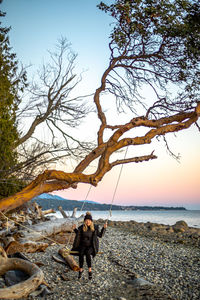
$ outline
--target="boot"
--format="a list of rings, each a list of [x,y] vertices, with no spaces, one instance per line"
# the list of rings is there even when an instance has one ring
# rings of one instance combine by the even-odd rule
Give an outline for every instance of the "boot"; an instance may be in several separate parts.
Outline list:
[[[82,275],[84,270],[83,271],[79,271],[78,279],[81,279]]]
[[[90,281],[92,278],[92,272],[88,272],[88,277]]]

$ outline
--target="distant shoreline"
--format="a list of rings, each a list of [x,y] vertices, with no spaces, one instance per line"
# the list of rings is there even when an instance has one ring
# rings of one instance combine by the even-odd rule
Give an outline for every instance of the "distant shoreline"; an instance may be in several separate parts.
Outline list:
[[[128,211],[122,210],[112,210],[110,215],[110,210],[103,210],[99,211],[93,210],[89,210],[92,214],[94,221],[100,218],[106,220],[108,219],[114,221],[127,221],[134,220],[138,222],[151,222],[168,225],[173,225],[176,221],[184,220],[188,225],[196,228],[200,228],[200,211],[180,210],[137,210],[133,211],[129,210]],[[87,210],[83,209],[82,211],[78,209],[76,216],[78,217],[83,214],[85,214]],[[62,214],[56,210],[56,213],[52,215],[62,219]],[[67,216],[72,216],[72,210],[65,210]]]
[[[74,209],[76,207],[78,211],[82,209],[83,203],[84,205],[84,209],[82,210],[95,211],[106,211],[110,210],[111,205],[109,204],[102,204],[92,201],[86,201],[68,200],[61,197],[46,194],[34,198],[32,201],[36,201],[44,210],[52,208],[52,209],[57,210],[60,205],[64,210],[70,211]],[[127,206],[123,205],[112,205],[112,210],[131,211],[169,211],[179,210],[184,211],[188,210],[184,207],[177,207],[155,206],[139,206],[131,205]]]

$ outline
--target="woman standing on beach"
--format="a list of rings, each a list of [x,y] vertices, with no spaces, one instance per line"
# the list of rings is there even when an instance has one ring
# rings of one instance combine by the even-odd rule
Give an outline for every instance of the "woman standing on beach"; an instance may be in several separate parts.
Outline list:
[[[91,281],[92,277],[92,268],[91,270],[92,263],[91,256],[95,257],[98,251],[99,247],[99,242],[98,237],[100,237],[101,238],[104,234],[107,227],[107,226],[106,222],[100,232],[97,225],[94,225],[93,221],[92,216],[89,212],[87,212],[84,218],[84,223],[80,226],[79,226],[77,230],[75,223],[73,226],[73,229],[76,234],[73,245],[72,251],[78,251],[79,253],[79,268],[80,266],[79,274],[78,278],[80,279],[82,275],[83,272],[84,256],[86,256],[86,260],[88,268],[88,277]]]

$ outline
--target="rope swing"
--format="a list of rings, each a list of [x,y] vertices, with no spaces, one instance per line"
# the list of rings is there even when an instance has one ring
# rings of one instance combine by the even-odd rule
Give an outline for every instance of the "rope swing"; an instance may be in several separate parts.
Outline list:
[[[110,203],[110,208],[108,217],[106,221],[107,222],[112,215],[112,208],[115,197],[119,183],[121,176],[123,168],[123,164],[121,164],[121,166],[117,181],[114,191],[112,198],[111,205]],[[126,158],[128,150],[128,147],[127,147],[125,152],[124,159]]]
[[[121,176],[123,168],[123,164],[121,164],[120,172],[119,173],[115,187],[112,198],[109,211],[108,218],[106,220],[106,224],[108,221],[110,216],[111,217],[112,215],[112,208],[113,204],[116,194],[119,183]],[[80,211],[82,211],[88,197],[92,187],[92,185],[90,185],[90,186],[87,193]],[[68,249],[69,243],[70,243],[73,232],[73,230],[72,230],[66,246],[66,249]],[[128,147],[127,147],[124,155],[124,159],[126,158],[128,150]],[[69,251],[69,254],[78,253],[78,251]],[[100,251],[99,253],[101,253]]]

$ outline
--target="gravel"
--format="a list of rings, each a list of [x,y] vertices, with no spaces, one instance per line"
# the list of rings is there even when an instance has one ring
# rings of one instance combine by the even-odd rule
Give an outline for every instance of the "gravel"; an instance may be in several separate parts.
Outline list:
[[[61,246],[55,244],[48,247],[44,253],[25,254],[33,262],[41,262],[45,265],[40,266],[44,273],[46,282],[49,286],[50,294],[42,297],[36,294],[43,286],[38,290],[30,295],[25,299],[44,299],[69,300],[97,299],[101,300],[112,299],[126,300],[131,299],[137,300],[146,299],[152,300],[156,299],[199,300],[200,296],[199,271],[200,269],[200,249],[193,245],[178,244],[155,239],[147,236],[137,236],[137,234],[123,228],[108,227],[104,236],[100,241],[100,249],[103,253],[97,255],[93,261],[93,279],[88,281],[88,274],[86,264],[82,278],[78,281],[78,273],[70,270],[66,265],[55,262],[52,258],[52,254],[58,256],[58,251]],[[77,256],[73,258],[77,261]]]

